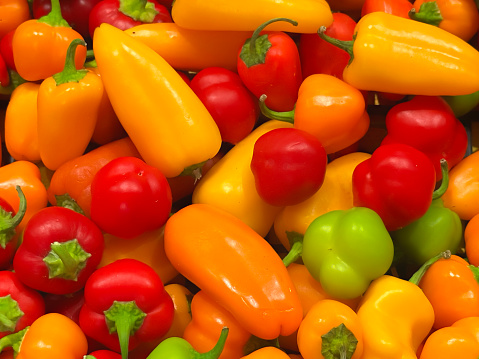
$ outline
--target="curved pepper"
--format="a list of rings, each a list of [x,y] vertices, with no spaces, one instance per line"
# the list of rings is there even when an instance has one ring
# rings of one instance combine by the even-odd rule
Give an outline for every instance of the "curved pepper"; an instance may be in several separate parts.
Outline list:
[[[321,25],[328,26],[332,23],[332,14],[328,3],[324,0],[296,0],[296,2],[267,0],[234,0],[226,2],[219,0],[210,1],[206,3],[200,0],[176,0],[172,7],[172,20],[180,26],[187,29],[200,30],[231,31],[253,31],[261,24],[271,19],[285,17],[294,19],[299,23],[296,27],[288,23],[280,22],[271,25],[270,30],[303,33],[314,33]]]
[[[317,31],[321,37],[342,48],[350,54],[350,62],[343,72],[343,79],[351,85],[360,90],[383,92],[398,94],[425,95],[436,96],[469,94],[479,90],[479,71],[476,65],[479,61],[479,51],[465,41],[445,30],[430,25],[382,12],[374,12],[364,16],[358,21],[355,31],[356,36],[353,41],[340,41],[324,36],[325,27]],[[404,73],[404,68],[408,70],[407,74]]]
[[[270,205],[261,199],[255,187],[255,179],[250,166],[255,142],[260,136],[269,131],[277,128],[292,127],[290,123],[279,121],[267,121],[252,132],[237,144],[211,168],[195,187],[192,198],[193,203],[213,205],[235,216],[255,230],[260,236],[266,236],[270,229],[276,216],[282,208]]]
[[[221,135],[216,123],[205,107],[189,86],[167,62],[150,48],[122,31],[104,22],[95,32],[93,47],[100,74],[112,105],[122,125],[137,148],[145,162],[157,168],[167,177],[174,177],[182,173],[187,167],[200,165],[217,154],[221,146]]]
[[[167,256],[178,271],[229,311],[242,326],[252,334],[260,338],[270,340],[282,335],[289,335],[298,328],[302,318],[301,303],[286,269],[279,256],[265,239],[243,222],[225,211],[208,204],[191,204],[172,215],[165,226],[165,248]]]

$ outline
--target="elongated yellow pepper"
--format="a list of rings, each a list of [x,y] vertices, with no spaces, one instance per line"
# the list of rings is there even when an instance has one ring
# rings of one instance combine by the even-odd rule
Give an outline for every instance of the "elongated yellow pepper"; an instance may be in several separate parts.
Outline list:
[[[182,173],[185,168],[197,165],[215,156],[221,146],[221,136],[216,124],[204,105],[171,65],[149,47],[120,30],[104,22],[95,30],[93,48],[99,71],[112,105],[118,118],[144,160],[149,164],[161,170],[166,177],[174,177]]]

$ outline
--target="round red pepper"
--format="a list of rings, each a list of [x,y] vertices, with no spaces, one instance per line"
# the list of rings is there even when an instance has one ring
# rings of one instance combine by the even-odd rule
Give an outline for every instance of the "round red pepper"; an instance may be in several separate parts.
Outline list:
[[[1,38],[0,41],[0,53],[3,58],[8,69],[10,69],[16,71],[15,62],[14,62],[12,45],[12,41],[15,30],[12,30]]]

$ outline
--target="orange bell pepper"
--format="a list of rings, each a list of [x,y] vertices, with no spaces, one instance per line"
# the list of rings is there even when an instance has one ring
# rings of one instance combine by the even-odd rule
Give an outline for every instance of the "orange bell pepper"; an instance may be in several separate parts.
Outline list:
[[[19,197],[16,188],[17,185],[21,187],[26,198],[27,206],[26,212],[23,219],[18,226],[19,231],[21,232],[32,216],[48,204],[47,197],[47,191],[41,179],[40,169],[33,163],[29,161],[20,160],[0,167],[0,197],[10,203],[14,210],[18,212],[19,206]]]
[[[180,273],[210,296],[232,314],[237,321],[250,333],[262,339],[270,340],[282,335],[289,335],[298,328],[303,316],[300,300],[285,266],[279,256],[266,240],[242,221],[225,211],[208,204],[190,204],[172,215],[167,222],[165,228],[165,250],[170,261]]]
[[[298,330],[298,345],[300,352],[304,359],[314,359],[319,357],[319,352],[324,357],[360,359],[363,353],[363,330],[359,319],[355,311],[345,304],[331,299],[325,299],[317,302],[311,308],[308,313],[304,318]]]
[[[60,166],[53,174],[48,189],[48,200],[52,205],[56,205],[56,196],[68,194],[80,207],[86,216],[90,218],[91,192],[91,183],[98,170],[113,159],[125,156],[130,156],[139,157],[140,155],[130,139],[126,138],[114,141],[99,147],[83,155],[69,161]]]
[[[314,135],[318,138],[328,154],[336,152],[344,149],[360,140],[366,133],[371,123],[367,111],[364,97],[360,91],[337,77],[326,74],[313,74],[304,79],[298,91],[298,97],[294,110],[286,112],[278,112],[268,109],[265,104],[266,96],[262,95],[260,99],[260,107],[263,114],[267,117],[274,119],[292,122],[295,128],[301,129]]]
[[[0,3],[0,39],[4,37],[8,33],[16,29],[19,25],[28,20],[31,19],[29,4],[27,0],[5,0]]]
[[[465,41],[469,41],[479,31],[479,12],[475,0],[415,0],[413,4],[413,9],[409,15],[412,19],[436,26],[449,32],[457,36]]]
[[[62,18],[59,0],[51,0],[52,8],[50,13],[39,19],[32,19],[22,22],[15,30],[12,41],[12,48],[16,69],[19,75],[24,79],[28,81],[36,81],[41,80],[60,72],[64,66],[67,50],[72,40],[77,39],[84,40],[82,36],[76,31],[72,29],[68,23]],[[77,69],[82,68],[86,58],[86,48],[80,46],[75,53],[75,65]]]
[[[479,266],[479,214],[474,216],[469,220],[465,226],[464,235],[464,239],[466,256],[470,264],[475,266]]]
[[[222,67],[236,72],[238,51],[246,40],[251,37],[253,31],[212,31],[190,30],[180,27],[176,23],[156,23],[139,25],[126,30],[125,32],[148,46],[161,56],[174,68],[178,70],[197,72],[208,67]]]
[[[204,353],[212,349],[218,340],[218,334],[224,326],[229,327],[229,332],[224,347],[219,359],[238,358],[243,356],[245,346],[251,336],[249,332],[245,330],[231,314],[202,290],[201,290],[193,296],[191,303],[191,311],[192,319],[185,329],[183,336],[198,352]]]
[[[267,346],[262,348],[258,349],[251,353],[245,356],[242,356],[241,359],[288,359],[291,357],[282,350],[278,348],[270,346]]]
[[[97,75],[85,69],[77,70],[73,62],[73,55],[78,45],[87,46],[83,40],[77,39],[72,41],[68,49],[64,70],[47,78],[41,83],[38,94],[38,121],[37,125],[39,149],[42,161],[47,168],[55,170],[67,161],[82,155],[90,142],[97,122],[100,104],[103,94],[103,83]]]
[[[449,183],[446,191],[441,197],[443,200],[445,208],[448,208],[457,213],[462,220],[469,220],[477,214],[479,214],[479,201],[476,200],[479,193],[479,151],[476,151],[464,158],[449,171]]]
[[[27,82],[18,86],[12,93],[6,109],[5,120],[5,144],[9,154],[16,160],[25,160],[33,162],[40,162],[41,158],[38,146],[37,119],[37,101],[40,85],[33,82]]]
[[[419,282],[419,286],[427,297],[434,309],[435,317],[433,328],[438,329],[449,326],[460,319],[473,316],[479,316],[479,284],[475,278],[473,270],[469,267],[469,263],[462,258],[456,255],[451,255],[450,258],[442,258],[433,263],[427,270]]]

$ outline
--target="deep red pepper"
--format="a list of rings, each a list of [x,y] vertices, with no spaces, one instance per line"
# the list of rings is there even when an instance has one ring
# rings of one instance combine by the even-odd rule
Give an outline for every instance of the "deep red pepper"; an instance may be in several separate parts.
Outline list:
[[[436,180],[434,165],[424,153],[406,144],[399,143],[381,145],[373,152],[371,157],[361,163],[354,169],[352,177],[353,199],[354,206],[361,207],[367,207],[378,213],[389,231],[397,230],[418,219],[424,215],[432,203]],[[441,188],[442,192],[446,188]],[[435,193],[439,195],[440,191]]]
[[[4,87],[8,87],[10,84],[10,79],[9,74],[6,63],[5,62],[3,58],[0,53],[0,86]]]
[[[361,17],[369,13],[380,11],[402,17],[409,18],[409,11],[412,9],[413,5],[409,0],[365,0],[361,9]]]
[[[172,324],[174,313],[174,305],[159,276],[150,266],[137,260],[127,258],[118,260],[96,270],[90,277],[85,286],[85,302],[81,309],[79,321],[80,326],[86,335],[96,340],[112,350],[122,353],[122,359],[127,358],[128,351],[133,349],[141,343],[160,339],[166,334]]]
[[[228,143],[235,144],[244,138],[251,132],[255,125],[260,113],[258,104],[251,93],[245,86],[237,73],[221,67],[209,67],[198,72],[193,78],[190,85],[193,90],[208,110],[218,126],[223,141]]]
[[[35,290],[28,287],[21,281],[14,271],[0,271],[0,339],[10,334],[15,333],[31,325],[34,321],[45,313],[45,305],[44,300],[41,294]],[[3,346],[0,340],[0,351]]]
[[[465,127],[461,121],[457,119],[448,103],[442,97],[430,96],[415,96],[411,100],[397,104],[389,109],[386,115],[386,123],[387,134],[381,144],[403,143],[411,146],[425,153],[434,164],[436,172],[436,181],[442,179],[442,173],[440,161],[443,157],[447,162],[449,169],[456,165],[466,154],[468,143],[467,133]]]
[[[13,268],[19,277],[26,285],[43,292],[57,294],[66,294],[75,292],[83,288],[89,276],[96,268],[102,257],[104,245],[104,239],[101,230],[86,216],[67,208],[55,206],[51,206],[42,209],[31,217],[24,230],[22,241],[13,258]]]
[[[299,86],[300,86],[303,78],[301,70],[301,63],[297,46],[293,39],[287,34],[283,32],[269,32],[265,34],[261,34],[264,28],[272,22],[281,21],[286,21],[297,25],[296,21],[285,18],[276,18],[266,22],[258,27],[254,32],[251,38],[246,40],[238,54],[237,69],[239,75],[245,85],[258,99],[263,94],[267,95],[266,105],[271,109],[277,111],[289,111],[293,109],[297,99]]]
[[[160,3],[156,0],[100,0],[93,8],[90,12],[89,19],[89,32],[92,39],[95,28],[102,23],[108,23],[122,30],[124,30],[145,23],[150,23],[173,22],[168,8]]]
[[[343,70],[348,64],[350,57],[346,51],[337,47],[322,39],[316,34],[300,34],[298,46],[301,61],[303,78],[305,78],[311,75],[320,73],[332,75],[342,79]],[[326,29],[325,34],[336,39],[347,41],[352,41],[356,22],[353,18],[346,14],[341,12],[333,12],[333,23]]]
[[[90,38],[89,30],[89,26],[88,22],[90,13],[93,8],[100,0],[62,0],[60,3],[61,10],[63,18],[68,22],[71,27],[81,34],[85,38]],[[34,18],[39,18],[51,12],[51,0],[32,0],[32,11]]]
[[[12,70],[16,71],[15,62],[14,62],[12,45],[12,41],[15,30],[12,30],[3,36],[0,40],[0,53],[4,60],[7,67],[8,68]]]
[[[90,353],[83,358],[84,359],[121,359],[121,355],[120,354],[113,351],[107,350],[97,350],[95,351]]]

